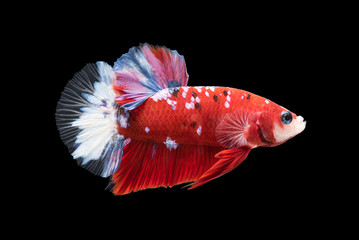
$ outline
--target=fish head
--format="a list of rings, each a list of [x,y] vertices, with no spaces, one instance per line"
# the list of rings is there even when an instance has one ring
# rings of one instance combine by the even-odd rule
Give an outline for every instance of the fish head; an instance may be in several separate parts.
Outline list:
[[[294,113],[274,103],[272,103],[267,105],[262,112],[261,112],[257,121],[258,129],[258,134],[264,146],[276,146],[283,143],[292,138],[303,131],[306,126],[306,122],[302,116],[298,116]]]

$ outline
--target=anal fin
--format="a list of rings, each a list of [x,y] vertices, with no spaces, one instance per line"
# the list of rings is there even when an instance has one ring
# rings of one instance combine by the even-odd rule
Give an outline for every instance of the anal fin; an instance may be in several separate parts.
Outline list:
[[[233,149],[230,149],[224,150],[215,155],[215,157],[220,159],[211,167],[211,168],[202,175],[201,174],[200,178],[193,183],[191,184],[189,189],[192,189],[198,187],[202,185],[231,171],[241,164],[246,158],[251,149],[252,148],[246,147],[242,147],[238,149],[231,148]]]
[[[123,157],[119,169],[113,174],[111,183],[112,191],[115,195],[122,195],[150,188],[167,187],[171,187],[178,184],[196,181],[218,161],[218,158],[215,158],[215,154],[224,149],[220,147],[201,146],[185,145],[181,144],[175,149],[168,149],[165,144],[158,144],[151,142],[147,142],[132,140],[124,147]]]

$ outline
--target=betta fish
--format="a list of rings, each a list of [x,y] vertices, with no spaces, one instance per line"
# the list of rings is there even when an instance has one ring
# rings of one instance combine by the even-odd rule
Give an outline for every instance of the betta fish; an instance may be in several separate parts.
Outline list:
[[[246,159],[250,151],[257,147],[272,147],[284,143],[304,130],[306,123],[302,117],[267,99],[247,91],[228,87],[206,86],[190,87],[184,58],[176,51],[163,47],[144,44],[132,48],[115,62],[113,66],[101,61],[87,65],[70,80],[62,93],[56,109],[56,122],[61,138],[78,164],[92,173],[110,179],[109,187],[116,196],[151,188],[168,187],[185,183],[191,189],[198,187],[235,169]]]

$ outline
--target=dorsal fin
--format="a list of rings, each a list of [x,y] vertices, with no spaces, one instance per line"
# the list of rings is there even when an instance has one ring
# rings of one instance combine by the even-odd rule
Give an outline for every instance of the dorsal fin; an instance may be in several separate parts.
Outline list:
[[[184,57],[180,55],[175,51],[168,49],[165,47],[155,47],[148,44],[143,44],[138,47],[131,48],[128,53],[121,56],[115,63],[113,68],[116,78],[113,84],[113,87],[117,95],[116,100],[120,106],[126,110],[131,110],[135,108],[149,97],[161,90],[167,88],[183,86],[187,86],[188,78]]]

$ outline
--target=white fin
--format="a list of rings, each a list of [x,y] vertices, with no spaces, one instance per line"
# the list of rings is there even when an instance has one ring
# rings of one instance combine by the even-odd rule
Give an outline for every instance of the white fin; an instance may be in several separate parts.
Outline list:
[[[107,177],[113,174],[118,169],[122,156],[124,137],[118,134],[116,127],[117,125],[117,103],[114,101],[115,95],[112,88],[112,83],[114,76],[111,66],[103,62],[98,62],[95,64],[88,64],[69,81],[64,90],[58,103],[56,111],[56,122],[61,138],[69,149],[73,157],[77,160],[79,165],[85,168],[95,174],[103,177]]]

